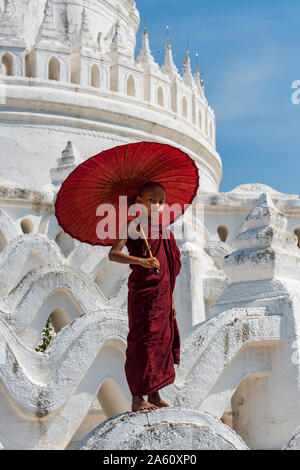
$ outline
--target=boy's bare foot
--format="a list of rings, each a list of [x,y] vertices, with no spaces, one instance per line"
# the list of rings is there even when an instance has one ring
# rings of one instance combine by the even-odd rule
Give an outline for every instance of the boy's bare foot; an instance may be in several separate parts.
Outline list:
[[[144,400],[143,396],[133,396],[132,399],[132,411],[149,410],[157,409],[158,408],[156,405],[145,400]]]
[[[153,404],[160,408],[161,407],[169,407],[170,405],[165,402],[160,396],[158,391],[157,391],[153,393],[148,395],[148,402]]]

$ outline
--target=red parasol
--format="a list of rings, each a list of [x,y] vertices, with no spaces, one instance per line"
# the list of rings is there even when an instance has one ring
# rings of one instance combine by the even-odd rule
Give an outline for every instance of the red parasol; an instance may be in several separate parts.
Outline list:
[[[128,207],[133,204],[140,188],[143,183],[150,181],[161,183],[165,187],[167,195],[165,204],[170,206],[176,203],[180,209],[174,214],[170,211],[170,224],[174,222],[184,211],[186,204],[191,204],[196,194],[199,183],[198,170],[194,161],[185,153],[179,149],[169,145],[153,142],[139,142],[118,146],[101,152],[91,157],[76,167],[68,176],[62,184],[55,201],[55,213],[59,224],[63,230],[74,238],[92,245],[112,246],[119,235],[119,221],[122,228],[125,219],[119,220],[119,213],[121,209],[119,205],[119,196],[127,196]],[[116,221],[116,231],[107,238],[99,238],[99,224],[106,222],[108,227],[113,216]],[[97,213],[97,207],[104,204],[111,204],[115,209],[115,213],[109,212]]]

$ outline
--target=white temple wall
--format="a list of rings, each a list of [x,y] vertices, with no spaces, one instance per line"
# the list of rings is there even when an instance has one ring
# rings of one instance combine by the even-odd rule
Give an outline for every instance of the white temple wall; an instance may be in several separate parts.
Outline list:
[[[7,47],[0,49],[0,74],[8,75],[19,76],[25,76],[25,49],[14,47],[5,46]],[[3,64],[6,65],[6,62],[8,66],[3,67]],[[1,46],[1,40],[0,42],[0,48]]]
[[[113,34],[115,22],[121,17],[125,22],[129,22],[128,44],[132,54],[136,40],[136,34],[139,23],[139,13],[130,0],[125,0],[121,2],[117,0],[90,0],[86,6],[90,20],[90,26],[93,37],[96,40],[98,33],[101,32],[104,39],[104,45],[107,51]],[[28,51],[33,46],[40,26],[43,20],[44,11],[46,0],[30,0],[30,2],[24,2],[24,0],[15,0],[17,17],[20,21],[24,14],[24,37]],[[55,19],[59,33],[66,38],[68,28],[70,39],[74,39],[76,30],[80,24],[82,10],[86,2],[84,0],[80,0],[67,6],[67,2],[60,2],[55,0],[54,5]],[[4,4],[4,0],[0,0],[0,10],[3,11]]]
[[[265,185],[253,183],[239,186],[228,193],[218,193],[222,172],[222,163],[215,144],[215,116],[204,95],[204,85],[186,69],[181,78],[173,62],[170,42],[163,70],[154,61],[144,33],[142,53],[137,64],[133,59],[139,15],[132,0],[79,0],[75,3],[54,0],[55,26],[49,25],[42,43],[31,49],[43,19],[45,0],[15,1],[17,18],[27,46],[26,77],[24,67],[24,49],[10,45],[12,35],[0,42],[0,55],[12,53],[2,64],[0,82],[0,312],[0,442],[6,449],[71,449],[92,429],[105,419],[129,410],[131,398],[124,371],[127,332],[127,278],[129,266],[108,262],[108,247],[92,247],[71,238],[59,226],[54,213],[54,196],[65,177],[82,161],[108,148],[136,141],[157,141],[178,147],[193,158],[199,170],[198,202],[205,205],[199,219],[201,236],[193,242],[188,235],[180,243],[182,268],[176,281],[174,295],[181,340],[181,365],[176,370],[176,380],[162,392],[164,398],[177,405],[210,413],[217,419],[231,415],[233,427],[252,448],[282,448],[300,421],[300,366],[295,354],[300,348],[299,251],[296,238],[288,233],[300,228],[300,196],[283,194]],[[56,334],[44,353],[34,351],[50,313]],[[53,56],[60,62],[59,71],[54,64],[49,81],[49,61]],[[92,66],[99,65],[99,84],[96,73],[92,80]],[[82,37],[76,37],[82,23]],[[86,2],[87,16],[81,15]],[[283,222],[284,214],[287,220],[286,231]]]
[[[97,105],[103,106],[103,101],[99,96],[96,100],[92,93],[84,99],[87,107],[82,110],[82,117],[76,119],[45,114],[40,112],[45,109],[52,110],[57,109],[57,102],[63,91],[52,94],[52,104],[48,101],[47,105],[40,98],[48,90],[36,89],[33,105],[36,109],[36,113],[32,112],[28,115],[25,110],[22,112],[4,113],[0,122],[0,134],[2,141],[1,155],[5,156],[9,155],[9,160],[1,157],[0,164],[0,170],[7,178],[22,184],[40,189],[49,182],[49,169],[56,165],[56,161],[67,140],[71,140],[78,147],[83,159],[90,157],[105,149],[135,141],[161,141],[178,147],[194,156],[196,163],[200,169],[200,186],[202,190],[215,191],[220,172],[219,161],[213,159],[205,148],[207,145],[204,138],[202,146],[199,132],[195,130],[188,138],[183,135],[185,125],[184,120],[179,127],[179,118],[175,120],[161,113],[159,120],[156,112],[151,113],[149,107],[146,121],[143,108],[136,108],[134,113],[130,117],[120,99],[106,101],[110,111],[101,111]],[[70,112],[82,97],[64,93],[64,97],[69,99],[60,108]],[[114,124],[109,121],[117,108],[119,112],[118,122]],[[94,121],[85,121],[85,112],[98,118]],[[26,161],[26,170],[23,166]],[[170,128],[165,128],[164,123]]]
[[[230,245],[236,235],[241,227],[248,212],[251,208],[241,207],[238,211],[229,206],[227,207],[218,208],[206,207],[204,214],[204,223],[206,228],[209,233],[209,239],[214,240],[220,240],[217,229],[222,225],[228,227],[228,235],[225,242]],[[294,233],[295,229],[300,227],[300,210],[294,211],[292,215],[289,215],[288,211],[281,209],[285,214],[287,218],[287,231]]]

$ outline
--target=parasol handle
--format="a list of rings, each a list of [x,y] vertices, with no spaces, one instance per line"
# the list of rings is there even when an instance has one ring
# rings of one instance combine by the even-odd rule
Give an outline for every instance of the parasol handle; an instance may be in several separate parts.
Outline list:
[[[153,257],[149,244],[143,229],[142,226],[141,221],[140,223],[140,227],[142,234],[143,235],[146,246],[151,258]],[[158,275],[160,271],[158,268],[153,268],[153,271],[155,275]]]

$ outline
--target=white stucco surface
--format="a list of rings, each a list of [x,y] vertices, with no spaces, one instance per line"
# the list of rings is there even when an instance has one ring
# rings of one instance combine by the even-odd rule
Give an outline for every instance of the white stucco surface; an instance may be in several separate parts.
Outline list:
[[[238,435],[227,426],[207,413],[188,409],[172,408],[163,408],[149,412],[126,413],[113,418],[103,423],[90,433],[83,442],[79,444],[78,450],[107,450],[111,449],[120,450],[245,450],[249,449]]]
[[[299,349],[300,345],[300,199],[298,194],[284,194],[269,186],[259,183],[242,184],[228,192],[218,193],[223,163],[216,149],[214,112],[207,101],[198,70],[192,73],[188,51],[180,74],[173,58],[171,42],[167,39],[164,64],[159,68],[151,54],[151,38],[144,29],[141,51],[135,55],[136,34],[141,20],[134,0],[80,0],[76,2],[53,0],[0,0],[0,392],[0,449],[76,449],[82,442],[82,448],[142,448],[144,442],[152,448],[276,449],[297,448],[300,413]],[[188,229],[177,241],[181,254],[182,268],[176,280],[174,296],[181,341],[181,355],[174,382],[161,391],[161,395],[172,407],[147,413],[131,413],[131,397],[124,371],[128,330],[127,293],[128,265],[111,262],[108,258],[109,247],[91,246],[71,238],[59,225],[55,216],[54,202],[62,182],[81,162],[107,148],[141,140],[156,141],[179,147],[195,160],[199,171],[199,190],[190,211],[170,228],[174,231],[183,226]],[[55,334],[44,351],[38,350],[46,323],[50,319]]]

